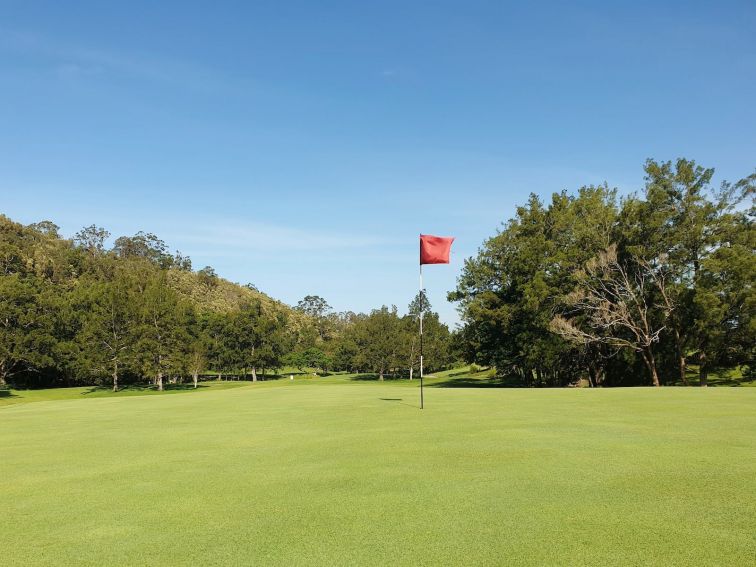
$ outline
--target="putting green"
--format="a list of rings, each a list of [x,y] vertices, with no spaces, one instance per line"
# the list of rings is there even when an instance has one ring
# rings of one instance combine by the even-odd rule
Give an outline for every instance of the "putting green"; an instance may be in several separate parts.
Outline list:
[[[275,565],[497,564],[520,565],[754,565],[756,553],[756,388],[558,389],[426,388],[426,410],[418,410],[416,384],[351,381],[340,378],[272,382],[173,395],[60,400],[13,404],[0,408],[0,544],[3,565]]]

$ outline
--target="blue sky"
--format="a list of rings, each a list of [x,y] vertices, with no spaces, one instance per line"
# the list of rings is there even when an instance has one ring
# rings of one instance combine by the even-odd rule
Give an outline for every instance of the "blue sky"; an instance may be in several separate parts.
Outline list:
[[[53,219],[67,236],[92,222],[118,235],[150,230],[192,258],[196,269],[208,264],[232,281],[252,282],[271,295],[292,304],[308,293],[324,296],[337,310],[362,310],[393,303],[404,309],[417,290],[417,234],[456,235],[451,266],[428,266],[425,279],[432,305],[452,325],[459,319],[444,295],[453,288],[462,265],[532,191],[540,195],[605,181],[625,192],[641,188],[643,160],[688,157],[717,169],[717,178],[734,180],[751,173],[756,165],[756,3],[752,2],[117,2],[42,2],[0,1],[0,212],[24,223]]]

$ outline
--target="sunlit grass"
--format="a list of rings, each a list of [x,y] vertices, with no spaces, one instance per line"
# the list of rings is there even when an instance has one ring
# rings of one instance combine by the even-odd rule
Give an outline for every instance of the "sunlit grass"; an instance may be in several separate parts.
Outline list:
[[[362,381],[351,375],[249,383],[235,382],[205,383],[206,389],[175,395],[76,397],[0,407],[0,507],[4,524],[0,536],[3,565],[439,565],[500,564],[515,565],[747,565],[756,557],[756,390],[750,388],[576,389],[426,388],[426,410],[418,410],[417,381]]]

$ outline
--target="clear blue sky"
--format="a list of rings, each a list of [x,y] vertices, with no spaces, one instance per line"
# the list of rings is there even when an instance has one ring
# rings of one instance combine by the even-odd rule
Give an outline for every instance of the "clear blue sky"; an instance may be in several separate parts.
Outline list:
[[[604,181],[626,192],[641,187],[643,159],[687,157],[717,168],[717,178],[734,180],[752,172],[756,162],[756,2],[166,2],[44,2],[0,1],[0,212],[24,223],[50,218],[68,235],[93,222],[118,235],[150,230],[192,258],[196,269],[208,264],[229,280],[254,283],[272,296],[293,304],[305,294],[323,295],[337,310],[362,310],[393,303],[404,309],[417,289],[417,234],[456,235],[452,266],[428,266],[425,279],[431,301],[447,323],[458,321],[453,307],[444,301],[462,265],[532,191],[542,195]]]

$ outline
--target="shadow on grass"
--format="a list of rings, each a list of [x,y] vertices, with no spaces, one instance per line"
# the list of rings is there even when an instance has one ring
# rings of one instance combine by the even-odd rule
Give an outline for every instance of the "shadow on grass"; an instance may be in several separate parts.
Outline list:
[[[468,375],[469,377],[469,370],[465,369],[466,370],[460,370],[460,371],[448,374],[447,376],[451,378],[461,376]]]
[[[714,368],[710,370],[707,383],[709,387],[751,387],[756,386],[756,377],[747,372],[745,376],[743,367],[725,368]],[[697,365],[691,364],[687,369],[686,375],[688,387],[700,387],[700,378]],[[666,385],[673,386],[687,386],[678,379],[667,381]]]
[[[18,397],[18,396],[8,389],[0,389],[0,398],[9,398]]]
[[[722,377],[718,378],[710,378],[708,381],[708,386],[713,387],[721,386],[730,387],[735,387],[748,386],[754,384],[756,381],[756,377],[739,377],[727,378]],[[689,383],[694,386],[699,386],[698,380],[694,380]]]
[[[520,386],[519,382],[513,379],[505,377],[503,378],[493,377],[479,378],[467,375],[459,378],[454,378],[433,384],[428,384],[428,387],[437,388],[511,388]]]
[[[378,374],[373,374],[367,373],[365,374],[358,374],[350,378],[350,380],[355,381],[380,381],[380,378]],[[407,377],[399,375],[394,375],[384,374],[384,381],[394,381],[406,379]]]
[[[385,401],[403,401],[403,398],[379,398],[380,400]]]
[[[118,388],[117,392],[139,392],[158,391],[157,386],[149,384],[133,384],[123,386]],[[164,384],[163,391],[188,391],[195,390],[193,384],[189,383],[185,383],[183,384]],[[112,387],[102,386],[94,386],[81,393],[84,395],[98,393],[113,392]],[[207,388],[210,386],[199,382],[197,389]]]

